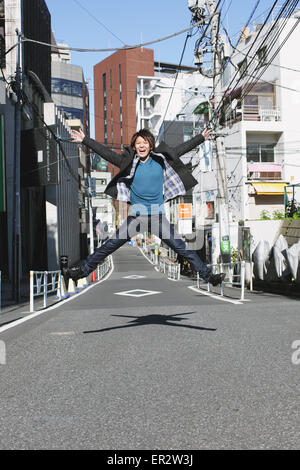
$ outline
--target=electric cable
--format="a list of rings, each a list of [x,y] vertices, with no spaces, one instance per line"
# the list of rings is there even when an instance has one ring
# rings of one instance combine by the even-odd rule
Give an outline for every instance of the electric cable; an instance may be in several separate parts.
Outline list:
[[[266,47],[267,47],[266,52],[266,54],[269,54],[273,48],[277,41],[278,36],[281,34],[287,23],[290,16],[294,10],[295,5],[295,1],[294,4],[289,8],[291,8],[290,15],[286,18],[282,24],[279,29],[271,40]],[[278,49],[276,54],[274,54],[273,58],[268,62],[264,68],[262,73],[259,73],[259,77],[256,81],[256,77],[252,78],[252,83],[251,81],[247,83],[247,89],[251,90],[252,89],[254,85],[262,75],[276,56],[278,53],[280,49]],[[258,66],[255,67],[254,72],[256,71],[261,72],[261,68],[259,63]],[[288,2],[286,2],[286,5],[284,6],[284,10],[287,5],[288,7],[291,0]],[[262,49],[262,47],[267,40],[266,40],[260,45],[260,49]],[[249,65],[253,62],[253,59],[252,59]],[[253,83],[253,86],[250,85]],[[282,14],[284,11],[283,9]]]
[[[252,44],[244,60],[248,57],[250,52],[253,48],[259,37],[264,27],[266,26],[269,19],[275,7],[279,0],[275,0],[263,25]],[[231,85],[233,84],[238,73],[239,72],[236,72],[231,80],[229,85],[227,86],[227,90],[230,89]],[[222,101],[221,100],[220,104],[217,109],[214,110],[214,115],[218,115],[222,105]],[[238,87],[237,86],[243,77],[241,76],[235,85],[234,90]],[[286,0],[286,4],[284,5],[289,4],[290,0]],[[274,24],[269,32],[275,27],[275,22]],[[226,91],[223,95],[224,98],[226,93]],[[278,17],[277,20],[278,22]]]
[[[61,152],[63,156],[65,162],[68,168],[69,172],[76,182],[79,183],[80,179],[78,175],[76,175],[68,160],[68,158],[66,155],[61,142],[60,142],[52,128],[48,125],[45,122],[43,117],[37,109],[35,104],[30,102],[30,101],[23,89],[22,91],[22,96],[24,100],[32,110],[35,114],[41,121],[47,129],[52,135],[55,140],[58,144]]]
[[[111,34],[117,39],[125,46],[125,44],[123,40],[121,39],[115,34],[103,23],[97,18],[84,6],[77,0],[72,0],[81,8],[92,18],[99,24],[103,27]]]
[[[164,122],[170,105],[170,103],[172,99],[174,91],[174,88],[176,84],[178,78],[179,72],[177,72],[175,77],[174,84],[172,88],[171,92],[166,108],[162,121],[162,123]],[[187,42],[190,36],[187,33],[185,40],[179,64],[180,66],[183,59],[184,53],[186,48]],[[158,140],[158,136],[157,139],[155,140]]]
[[[259,80],[270,64],[278,54],[280,50],[286,42],[292,33],[295,28],[297,24],[296,24],[289,33],[286,37],[282,45],[277,50],[270,61],[266,65],[259,75],[252,75],[252,81],[246,83],[245,89],[243,95],[238,99],[242,100],[251,91],[253,87]],[[281,26],[280,33],[282,32],[295,8],[297,3],[297,1],[290,5],[290,1],[288,0],[279,13],[275,22],[271,29],[273,29],[275,25],[278,22],[286,7],[290,7],[289,13],[285,19]],[[274,36],[273,42],[269,47],[269,52],[273,48],[279,33]],[[233,90],[233,91],[238,89],[237,85],[244,77],[245,79],[246,74],[239,78],[239,79]],[[220,105],[217,111],[221,109]],[[264,39],[263,43],[266,41]],[[254,71],[255,72],[256,68]],[[295,90],[290,90],[293,91]]]
[[[213,15],[210,16],[210,18],[209,22],[206,26],[204,32],[202,32],[201,36],[198,40],[197,43],[201,44],[200,43],[205,36],[206,33],[211,23],[213,17],[216,13],[221,2],[221,0],[218,0],[218,2],[214,11]],[[163,123],[165,119],[174,91],[173,87],[164,115],[162,122]],[[187,34],[183,50],[181,56],[179,67],[180,67],[184,54],[186,46],[187,40],[192,35],[188,34]],[[177,72],[176,75],[174,83],[174,87],[175,87],[179,72]],[[173,122],[175,122],[175,119],[171,121],[171,122],[164,132],[166,132]],[[194,26],[200,23],[202,24],[202,20],[198,21],[200,22],[194,24]],[[157,139],[155,140],[158,140],[158,136]]]
[[[28,38],[26,38],[23,34],[21,42],[27,42],[42,45],[56,49],[62,50],[66,50],[78,52],[109,52],[121,50],[129,50],[138,48],[142,48],[153,44],[167,40],[182,34],[192,29],[196,26],[200,25],[203,21],[200,21],[184,29],[161,38],[146,42],[130,46],[131,45],[127,45],[122,48],[117,48],[93,49],[75,48],[67,46],[56,46],[50,43],[43,42]],[[12,46],[9,50],[4,53],[7,54],[14,48],[19,44],[17,43]]]
[[[300,21],[300,19],[298,19],[280,45],[273,55],[269,62],[265,65],[256,78],[256,80],[252,80],[247,86],[244,93],[242,95],[241,99],[245,99],[243,98],[252,90],[255,85],[260,79],[272,62],[278,54],[289,38],[298,25]]]

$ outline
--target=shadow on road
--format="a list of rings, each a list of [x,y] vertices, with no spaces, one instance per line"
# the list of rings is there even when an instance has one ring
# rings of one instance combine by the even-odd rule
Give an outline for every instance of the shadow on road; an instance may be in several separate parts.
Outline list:
[[[93,333],[97,333],[115,330],[116,329],[129,328],[137,326],[152,325],[156,324],[158,325],[179,327],[192,329],[204,331],[216,331],[216,329],[200,327],[178,323],[174,323],[174,321],[179,321],[186,320],[186,318],[180,318],[181,315],[187,315],[192,314],[197,312],[188,312],[171,315],[164,315],[156,314],[148,315],[140,317],[125,315],[112,315],[112,316],[124,318],[132,318],[134,319],[127,324],[98,330],[86,331],[82,332],[86,334]]]

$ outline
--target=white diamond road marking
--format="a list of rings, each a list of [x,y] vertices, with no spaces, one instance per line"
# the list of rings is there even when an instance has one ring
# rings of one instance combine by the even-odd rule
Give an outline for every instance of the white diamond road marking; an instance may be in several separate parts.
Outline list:
[[[162,292],[156,291],[150,291],[137,289],[137,290],[126,291],[117,293],[114,294],[117,295],[126,296],[137,297],[141,297],[145,296],[154,295],[161,293]]]
[[[123,279],[137,279],[146,278],[146,276],[138,275],[131,275],[123,277]]]

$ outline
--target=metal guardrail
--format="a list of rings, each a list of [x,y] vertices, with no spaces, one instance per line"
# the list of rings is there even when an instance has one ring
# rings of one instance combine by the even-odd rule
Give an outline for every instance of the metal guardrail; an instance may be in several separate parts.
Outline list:
[[[1,313],[2,297],[2,275],[0,270],[0,313]]]
[[[213,273],[216,274],[224,272],[227,275],[221,285],[221,296],[224,296],[224,286],[228,285],[233,286],[240,287],[241,291],[240,298],[241,302],[245,300],[245,266],[246,264],[244,260],[239,262],[212,264],[208,265],[212,270]],[[198,272],[197,274],[197,286],[200,290],[200,287],[205,285],[207,287],[207,291],[210,292],[210,283],[203,283],[202,286]]]
[[[162,257],[158,254],[153,251],[153,245],[148,245],[144,244],[142,248],[145,255],[153,265],[157,266],[160,272],[167,274],[168,279],[175,280],[180,280],[180,263],[173,263],[164,257]]]
[[[48,295],[56,293],[59,300],[63,299],[64,293],[64,283],[63,278],[60,271],[30,271],[30,312],[34,312],[34,299],[37,297],[43,296],[43,305],[45,309],[47,307]]]
[[[179,263],[173,263],[166,259],[160,256],[159,261],[159,271],[167,274],[168,279],[176,280],[180,280],[180,271],[181,267]]]
[[[61,273],[61,271],[30,271],[30,312],[34,312],[34,302],[36,297],[43,297],[43,307],[46,308],[48,303],[48,297],[50,294],[55,295],[55,299],[59,301],[68,297],[69,297],[70,293],[77,293],[79,288],[85,288],[93,282],[101,280],[110,270],[112,267],[112,259],[110,255],[102,264],[98,266],[94,272],[90,274],[85,278],[78,281],[76,285],[73,281],[74,289],[70,291],[69,286],[65,286],[64,278]]]
[[[112,257],[110,256],[100,265],[98,265],[95,271],[96,281],[98,281],[102,279],[109,271],[112,267]],[[89,278],[91,275],[90,273]]]

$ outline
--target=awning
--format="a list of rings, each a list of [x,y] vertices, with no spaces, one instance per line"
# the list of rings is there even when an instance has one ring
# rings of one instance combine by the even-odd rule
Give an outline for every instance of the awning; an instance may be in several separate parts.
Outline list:
[[[282,166],[281,164],[265,163],[248,163],[248,168],[249,172],[270,172],[272,173],[277,172],[281,172],[282,170]]]
[[[278,182],[266,182],[262,183],[251,183],[256,192],[257,195],[283,195],[284,193],[284,189],[287,185],[286,183]],[[291,188],[287,187],[287,191],[288,193],[292,192]]]
[[[196,105],[198,106],[194,109],[193,114],[208,114],[209,112],[209,103],[206,101]]]

